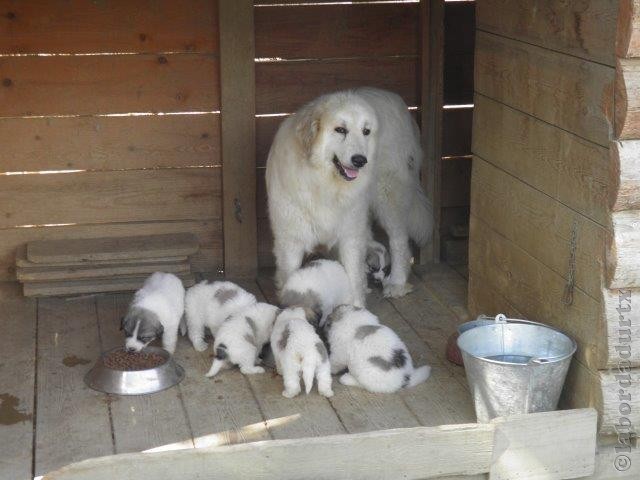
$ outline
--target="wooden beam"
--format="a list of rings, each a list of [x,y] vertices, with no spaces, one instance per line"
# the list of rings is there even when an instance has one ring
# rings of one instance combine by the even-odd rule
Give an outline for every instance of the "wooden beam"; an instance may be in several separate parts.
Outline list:
[[[538,479],[557,480],[581,477],[593,473],[595,466],[596,432],[596,412],[592,408],[513,416],[497,419],[487,424],[470,424],[385,430],[358,434],[267,441],[204,449],[189,449],[157,453],[135,453],[93,459],[71,465],[45,476],[43,480],[99,480],[116,478],[164,480],[174,478],[177,472],[186,480],[200,478],[205,471],[211,480],[250,478],[274,479],[321,478],[379,479],[386,478],[424,479],[452,475],[472,475],[490,472],[490,478],[529,480]]]
[[[609,206],[613,211],[628,210],[635,210],[640,209],[640,140],[630,140],[626,141],[617,141],[611,143],[609,169],[610,178],[609,199]]]
[[[421,120],[422,143],[425,151],[425,159],[422,170],[422,182],[426,192],[433,204],[434,220],[434,229],[431,242],[420,251],[420,263],[424,264],[431,261],[440,262],[440,211],[441,207],[440,190],[441,161],[442,151],[442,125],[444,54],[444,0],[421,0],[420,10],[421,26],[421,103],[422,107]]]
[[[223,215],[225,272],[227,276],[242,277],[255,276],[257,269],[256,181],[255,142],[255,59],[253,3],[249,1],[221,0],[219,4],[221,111],[221,143],[223,167]]]

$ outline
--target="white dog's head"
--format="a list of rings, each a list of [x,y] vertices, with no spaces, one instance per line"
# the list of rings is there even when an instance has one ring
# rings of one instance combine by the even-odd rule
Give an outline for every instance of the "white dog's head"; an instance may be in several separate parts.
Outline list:
[[[346,91],[323,96],[302,108],[297,114],[297,124],[296,131],[303,150],[314,167],[321,169],[343,182],[352,182],[360,177],[367,176],[375,157],[376,140],[378,125],[377,117],[372,107],[354,92]]]

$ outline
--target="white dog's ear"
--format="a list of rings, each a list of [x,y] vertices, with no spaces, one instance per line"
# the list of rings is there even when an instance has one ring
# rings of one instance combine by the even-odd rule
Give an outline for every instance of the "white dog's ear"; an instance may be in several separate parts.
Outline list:
[[[310,107],[298,112],[299,118],[297,123],[296,132],[299,140],[302,145],[305,152],[309,153],[320,128],[320,117],[316,108]]]

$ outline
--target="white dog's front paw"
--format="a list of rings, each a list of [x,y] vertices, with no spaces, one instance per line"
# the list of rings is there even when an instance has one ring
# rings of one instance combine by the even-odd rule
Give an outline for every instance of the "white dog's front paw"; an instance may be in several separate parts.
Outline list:
[[[328,389],[322,390],[319,389],[320,396],[321,395],[325,397],[331,397],[335,394],[334,393],[332,389]]]
[[[242,374],[247,375],[256,374],[260,374],[265,373],[265,369],[262,367],[258,366],[254,366],[252,367],[241,367],[240,370]]]
[[[406,283],[401,285],[399,284],[385,284],[383,288],[383,293],[384,297],[391,298],[398,298],[403,296],[413,291],[413,287],[410,283]]]
[[[192,341],[193,346],[196,351],[201,352],[205,351],[208,347],[208,344],[202,340],[198,341]]]
[[[287,398],[292,398],[296,396],[300,393],[300,389],[296,390],[284,390],[282,393],[283,396]]]

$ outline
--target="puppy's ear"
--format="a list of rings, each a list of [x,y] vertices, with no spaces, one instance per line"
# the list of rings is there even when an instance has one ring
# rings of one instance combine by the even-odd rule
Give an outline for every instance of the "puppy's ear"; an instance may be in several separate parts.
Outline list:
[[[308,106],[295,115],[299,116],[296,129],[297,136],[305,152],[309,154],[320,128],[320,114],[314,106]]]

